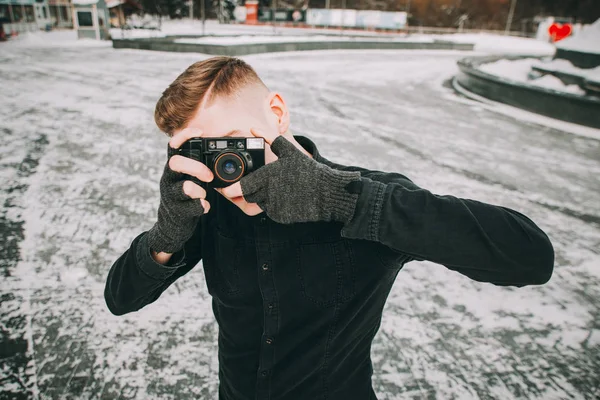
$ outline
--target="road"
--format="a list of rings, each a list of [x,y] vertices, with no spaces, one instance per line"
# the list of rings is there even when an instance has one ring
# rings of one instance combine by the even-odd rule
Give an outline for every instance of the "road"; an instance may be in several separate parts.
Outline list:
[[[373,345],[374,385],[380,399],[594,399],[600,392],[600,140],[516,119],[454,94],[446,82],[457,71],[455,61],[467,53],[400,51],[334,51],[245,56],[273,90],[281,91],[291,110],[292,132],[313,138],[325,157],[338,162],[403,173],[423,187],[439,194],[450,194],[514,208],[532,218],[550,236],[556,251],[555,273],[548,285],[508,289],[475,282],[430,262],[410,262],[400,273],[385,308],[382,326]],[[107,271],[136,235],[152,226],[158,203],[158,186],[167,138],[153,125],[153,108],[163,89],[190,64],[206,56],[113,49],[106,46],[4,44],[0,50],[0,130],[4,138],[0,153],[0,184],[1,301],[0,322],[2,399],[39,398],[58,399],[215,399],[217,386],[216,328],[201,267],[197,267],[168,290],[157,302],[138,312],[121,317],[111,316],[104,303],[103,290]]]

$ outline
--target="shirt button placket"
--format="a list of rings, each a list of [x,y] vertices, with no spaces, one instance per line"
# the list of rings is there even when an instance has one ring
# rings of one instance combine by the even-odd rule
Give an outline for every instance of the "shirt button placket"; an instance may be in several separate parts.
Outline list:
[[[270,399],[270,379],[274,362],[274,349],[278,323],[277,306],[278,300],[276,294],[275,286],[274,267],[271,262],[271,252],[277,250],[272,248],[269,243],[270,234],[269,229],[269,225],[266,217],[261,217],[260,222],[256,227],[256,249],[259,265],[258,275],[259,281],[259,285],[262,297],[264,310],[263,341],[260,352],[257,384],[256,389],[257,399]]]

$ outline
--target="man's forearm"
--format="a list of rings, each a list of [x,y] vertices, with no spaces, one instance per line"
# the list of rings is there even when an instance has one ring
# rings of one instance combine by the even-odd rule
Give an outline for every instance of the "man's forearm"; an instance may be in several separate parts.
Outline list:
[[[199,229],[188,244],[187,251],[183,249],[175,253],[154,253],[149,247],[147,241],[147,233],[143,233],[134,239],[130,247],[113,265],[108,274],[105,290],[105,300],[110,311],[116,315],[120,315],[135,311],[158,299],[164,290],[168,288],[174,281],[188,272],[197,264],[201,257],[200,250]]]
[[[393,249],[420,259],[436,262],[476,280],[498,284],[519,286],[544,283],[549,279],[553,269],[554,257],[553,248],[546,234],[526,216],[507,208],[451,196],[439,196],[418,187],[408,180],[385,183],[363,178],[362,191],[354,217],[344,228],[342,233],[345,237],[378,241]]]

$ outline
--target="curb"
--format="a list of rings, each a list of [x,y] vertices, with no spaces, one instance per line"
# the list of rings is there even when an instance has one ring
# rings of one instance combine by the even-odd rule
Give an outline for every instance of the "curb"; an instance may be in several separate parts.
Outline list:
[[[581,96],[510,80],[487,73],[478,69],[479,65],[503,59],[513,60],[523,58],[533,58],[530,56],[485,56],[481,57],[470,57],[462,59],[457,62],[460,72],[455,78],[458,84],[464,89],[486,98],[539,114],[565,121],[600,129],[600,98],[592,96]]]
[[[472,51],[475,44],[443,41],[425,42],[393,42],[371,41],[343,41],[295,42],[257,43],[234,45],[223,45],[180,43],[173,42],[177,37],[161,38],[121,39],[113,39],[113,47],[117,49],[127,48],[132,49],[174,52],[194,52],[215,55],[239,56],[262,53],[321,50],[354,50],[375,49],[379,50],[392,49],[431,50],[449,50]]]

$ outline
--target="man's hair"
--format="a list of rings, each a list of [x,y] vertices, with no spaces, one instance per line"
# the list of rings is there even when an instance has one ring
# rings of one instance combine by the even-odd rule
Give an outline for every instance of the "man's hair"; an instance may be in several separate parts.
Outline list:
[[[179,129],[186,125],[193,116],[206,95],[206,104],[210,104],[217,96],[230,96],[249,84],[259,84],[266,87],[253,68],[242,60],[232,57],[220,56],[194,63],[190,66],[170,84],[156,104],[155,113],[155,121],[160,130],[171,136],[175,130]]]

